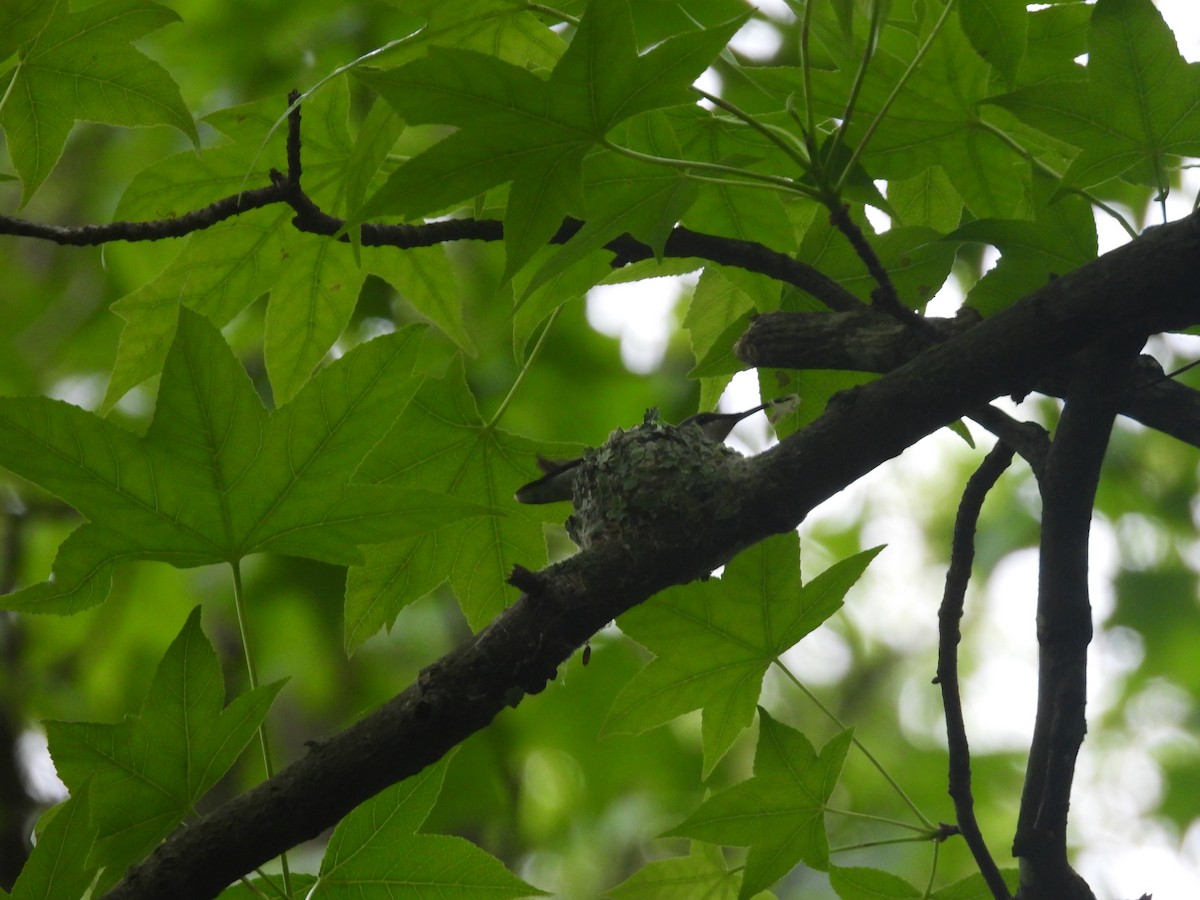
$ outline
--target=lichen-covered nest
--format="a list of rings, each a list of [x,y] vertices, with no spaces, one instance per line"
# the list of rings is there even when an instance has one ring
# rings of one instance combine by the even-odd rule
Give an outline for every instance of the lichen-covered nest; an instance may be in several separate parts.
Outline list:
[[[574,513],[565,524],[569,535],[581,549],[607,540],[642,540],[653,534],[678,534],[675,529],[704,530],[723,517],[733,495],[730,485],[745,458],[722,443],[707,439],[696,425],[675,426],[659,422],[656,410],[649,410],[642,424],[627,431],[615,430],[605,444],[586,453],[574,483]]]

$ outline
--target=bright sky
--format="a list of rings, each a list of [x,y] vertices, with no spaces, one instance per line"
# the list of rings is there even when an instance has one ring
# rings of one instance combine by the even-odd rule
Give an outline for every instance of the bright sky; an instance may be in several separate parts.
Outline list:
[[[1156,900],[1191,900],[1200,896],[1200,825],[1181,836],[1143,815],[1156,807],[1163,786],[1154,753],[1172,745],[1196,746],[1186,727],[1193,700],[1180,690],[1164,684],[1131,704],[1127,735],[1138,736],[1120,747],[1084,744],[1072,810],[1072,841],[1082,847],[1078,864],[1101,900],[1127,900],[1151,891]],[[945,573],[928,562],[921,532],[911,518],[911,503],[923,486],[936,491],[946,454],[970,453],[956,436],[936,434],[823,505],[808,519],[856,517],[870,499],[872,514],[864,545],[889,544],[847,604],[846,613],[877,639],[907,650],[925,650],[936,640],[933,625]],[[974,601],[985,608],[974,627],[989,637],[987,662],[965,686],[967,726],[974,747],[1023,751],[1028,745],[1036,693],[1036,646],[1032,629],[1037,567],[1036,551],[1029,550],[1006,558]],[[639,284],[595,288],[588,297],[588,320],[600,331],[621,338],[623,360],[635,372],[651,371],[660,363],[682,286],[669,278]],[[1153,529],[1122,520],[1119,533],[1106,522],[1093,526],[1091,588],[1098,621],[1105,620],[1114,606],[1110,579],[1116,568],[1116,548],[1142,547],[1153,557]],[[1140,663],[1142,648],[1135,636],[1101,631],[1091,653],[1090,715],[1108,708],[1117,681]],[[788,658],[800,675],[814,685],[836,680],[851,659],[839,637],[825,628],[804,640],[804,651]],[[901,714],[912,738],[943,743],[940,700],[928,690],[928,672],[901,696]],[[1200,5],[1194,0],[1156,0],[1188,61],[1200,60]],[[722,409],[743,409],[758,403],[757,381],[752,373],[739,374],[722,399]],[[761,450],[769,435],[762,415],[745,421],[734,435],[744,453]],[[1190,213],[1192,199],[1200,193],[1200,179],[1191,178],[1167,202],[1172,221]],[[1104,215],[1097,218],[1102,253],[1128,240],[1121,228]],[[935,301],[935,314],[953,313],[962,297],[951,291]],[[739,33],[743,46],[775,39],[770,29]],[[806,580],[830,562],[810,552],[805,561]],[[757,3],[772,15],[788,15],[782,0]],[[994,835],[993,852],[1003,858],[1009,836]],[[1189,345],[1190,357],[1200,357],[1200,337]]]

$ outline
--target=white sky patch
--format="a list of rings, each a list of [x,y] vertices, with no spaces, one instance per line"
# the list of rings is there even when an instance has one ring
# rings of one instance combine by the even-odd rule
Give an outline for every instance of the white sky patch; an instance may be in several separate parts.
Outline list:
[[[587,318],[590,325],[600,333],[620,339],[622,361],[630,371],[641,374],[651,372],[661,365],[670,336],[674,328],[674,309],[681,297],[688,278],[694,283],[695,276],[672,276],[616,285],[600,285],[592,288],[587,294]]]
[[[730,43],[730,47],[739,54],[752,60],[763,61],[771,59],[779,50],[782,45],[782,33],[776,28],[760,19],[751,19],[736,33]]]

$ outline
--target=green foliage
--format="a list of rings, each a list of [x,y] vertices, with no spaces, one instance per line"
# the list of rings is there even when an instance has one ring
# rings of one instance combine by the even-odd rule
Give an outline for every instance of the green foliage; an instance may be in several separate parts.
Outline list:
[[[82,723],[46,722],[55,768],[70,790],[85,790],[98,834],[87,858],[93,870],[107,868],[100,885],[113,883],[124,867],[147,853],[195,809],[195,805],[229,769],[260,726],[282,682],[240,695],[224,709],[224,693],[217,656],[200,629],[200,612],[196,608],[163,658],[137,717],[115,725]]]
[[[0,433],[3,464],[71,503],[90,519],[62,545],[53,580],[10,596],[11,608],[71,614],[105,599],[114,563],[130,558],[160,559],[182,566],[238,561],[252,553],[272,550],[344,564],[360,560],[358,545],[406,533],[420,533],[481,509],[473,504],[449,504],[426,491],[349,483],[356,465],[389,428],[390,418],[421,383],[412,369],[421,333],[416,326],[363,345],[315,377],[296,401],[267,414],[244,373],[212,325],[185,308],[163,371],[157,415],[143,438],[74,406],[42,398],[0,398]]]
[[[8,74],[6,101],[0,119],[8,140],[11,157],[24,187],[23,199],[27,202],[54,169],[76,119],[130,126],[170,124],[198,143],[198,132],[175,83],[166,70],[130,46],[129,42],[179,19],[174,12],[157,4],[138,0],[108,0],[78,12],[70,12],[68,3],[43,2],[25,5],[4,14],[16,25],[11,35],[6,31],[0,55],[7,56],[17,49],[17,64]]]
[[[421,897],[476,898],[481,896],[500,898],[539,896],[546,894],[512,876],[498,861],[462,838],[414,833],[422,826],[436,801],[450,757],[376,796],[344,819],[329,840],[315,888],[308,896],[319,898],[355,897],[372,898]]]
[[[837,782],[851,739],[851,732],[842,732],[818,752],[802,734],[776,721],[760,707],[760,731],[752,778],[713,796],[671,833],[715,843],[750,846],[738,899],[748,898],[779,880],[801,861],[818,870],[829,867],[829,851],[824,824],[825,806]]]
[[[864,552],[839,563],[805,586],[800,584],[798,537],[792,533],[765,541],[734,559],[720,580],[670,590],[624,615],[619,621],[622,631],[656,654],[656,658],[624,688],[614,701],[606,726],[607,730],[638,732],[702,707],[706,777],[753,718],[766,670],[786,651],[839,610],[845,595],[881,548]]]
[[[1135,232],[1150,204],[1180,185],[1181,159],[1200,154],[1200,69],[1184,60],[1152,0],[1060,1],[1032,11],[1020,0],[796,0],[786,22],[734,0],[569,0],[558,7],[508,0],[283,5],[15,0],[0,5],[1,118],[11,171],[0,173],[0,198],[42,223],[141,221],[165,228],[91,251],[23,236],[6,239],[0,382],[4,609],[46,616],[0,620],[1,644],[28,648],[0,685],[1,718],[46,722],[51,755],[71,797],[43,817],[14,899],[100,896],[172,831],[262,777],[243,751],[258,730],[267,771],[381,702],[514,601],[509,574],[569,554],[564,507],[516,506],[512,493],[537,474],[536,457],[568,458],[658,405],[669,422],[714,404],[743,364],[733,346],[760,313],[824,309],[831,297],[780,272],[799,261],[837,282],[841,304],[878,300],[880,263],[902,307],[918,312],[948,284],[987,317],[1098,255],[1097,209]],[[959,841],[935,851],[936,820],[951,818],[940,745],[914,725],[912,695],[929,690],[930,656],[839,612],[879,551],[861,518],[807,525],[805,559],[825,571],[802,582],[797,534],[778,535],[737,555],[718,578],[664,591],[594,638],[596,654],[447,758],[361,805],[299,874],[259,874],[221,895],[360,896],[608,896],[628,899],[785,896],[984,898],[988,890]],[[1120,563],[1109,630],[1145,652],[1099,725],[1128,737],[1140,700],[1170,684],[1193,685],[1194,594],[1194,466],[1154,435],[1119,436],[1098,509],[1117,529],[1153,531],[1153,559]],[[657,371],[638,377],[621,368],[617,343],[587,327],[581,301],[592,286],[700,271]],[[1003,483],[978,547],[984,571],[1036,541],[1037,525],[1019,485]],[[763,396],[803,393],[802,421],[818,418],[832,394],[874,377],[862,372],[759,370]],[[996,748],[974,757],[984,832],[1008,835],[1018,760]],[[918,485],[912,513],[933,547],[944,548],[968,451],[957,447],[934,492]],[[1200,756],[1182,741],[1167,750],[1163,811],[1182,832],[1192,822]],[[754,250],[755,269],[672,251],[678,225]],[[798,665],[818,628],[849,657],[824,691],[805,686]],[[248,201],[288,177],[336,224],[309,229],[280,198]],[[285,91],[313,84],[300,103],[299,174],[288,159]],[[781,38],[761,59],[734,37],[748,22]],[[427,238],[425,226],[481,224],[475,240]],[[178,610],[197,607],[155,668]],[[187,216],[237,196],[200,229]],[[120,724],[96,724],[115,709],[141,710]],[[979,272],[983,246],[1000,255],[990,272]]]

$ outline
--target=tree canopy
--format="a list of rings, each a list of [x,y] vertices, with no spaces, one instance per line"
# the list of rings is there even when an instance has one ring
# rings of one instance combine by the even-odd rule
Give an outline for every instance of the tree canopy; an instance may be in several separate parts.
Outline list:
[[[197,2],[14,0],[0,7],[1,124],[8,156],[1,186],[0,521],[0,897],[31,898],[464,897],[1091,899],[1166,890],[1164,870],[1116,871],[1116,847],[1179,850],[1196,821],[1196,515],[1200,406],[1192,372],[1200,227],[1189,161],[1200,156],[1200,76],[1152,0],[840,0],[749,5],[743,0],[469,0],[216,6]],[[680,293],[659,362],[641,373],[622,365],[620,343],[588,323],[600,286]],[[749,393],[769,402],[771,432],[742,430],[746,457],[719,449],[687,417]],[[522,484],[569,472],[574,505],[516,503]],[[40,735],[65,790],[47,786]]]

